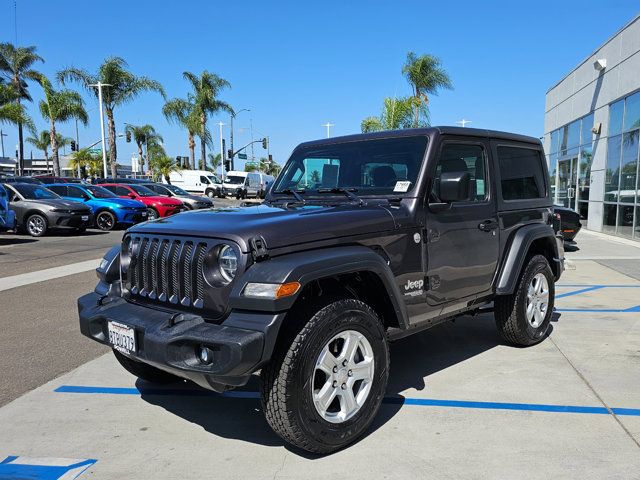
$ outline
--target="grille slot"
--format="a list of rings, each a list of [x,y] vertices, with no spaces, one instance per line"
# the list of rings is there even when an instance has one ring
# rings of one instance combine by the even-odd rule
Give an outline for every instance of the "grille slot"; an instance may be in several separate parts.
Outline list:
[[[154,302],[174,304],[185,307],[204,308],[205,296],[204,264],[209,248],[208,243],[191,240],[184,241],[172,239],[144,236],[135,236],[131,242],[131,263],[127,273],[128,277],[126,281],[132,296],[141,297]]]

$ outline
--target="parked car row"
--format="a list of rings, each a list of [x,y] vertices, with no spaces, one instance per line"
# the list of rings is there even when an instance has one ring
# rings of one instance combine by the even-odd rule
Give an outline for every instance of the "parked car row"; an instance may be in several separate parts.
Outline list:
[[[39,179],[29,182],[6,182],[0,189],[0,231],[15,230],[26,233],[39,238],[52,228],[61,228],[72,229],[79,233],[94,227],[107,232],[117,227],[126,227],[145,221],[169,216],[188,210],[208,208],[214,207],[211,198],[192,195],[176,186],[151,183],[103,183],[98,185],[70,182],[65,182],[42,184]],[[36,177],[23,177],[28,180]]]

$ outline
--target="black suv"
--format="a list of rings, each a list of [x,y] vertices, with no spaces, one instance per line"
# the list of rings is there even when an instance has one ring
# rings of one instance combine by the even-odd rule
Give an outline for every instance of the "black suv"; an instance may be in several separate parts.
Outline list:
[[[252,374],[260,371],[262,404],[268,423],[285,440],[310,452],[327,453],[347,445],[363,433],[376,414],[385,393],[389,372],[389,342],[461,315],[493,309],[499,335],[510,344],[525,346],[539,343],[547,334],[554,304],[554,285],[564,269],[562,240],[552,229],[553,213],[543,148],[536,138],[492,131],[443,127],[348,136],[305,143],[296,148],[261,205],[190,212],[134,226],[125,233],[122,244],[108,251],[97,271],[100,280],[94,292],[78,299],[82,334],[113,347],[116,358],[131,374],[158,383],[187,379],[216,392],[246,384]]]

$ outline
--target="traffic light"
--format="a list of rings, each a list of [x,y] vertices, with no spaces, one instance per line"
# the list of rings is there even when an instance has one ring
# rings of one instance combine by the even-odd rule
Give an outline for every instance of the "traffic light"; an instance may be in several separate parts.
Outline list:
[[[263,149],[267,149],[268,147],[268,138],[266,137],[262,139],[262,145]]]
[[[181,161],[182,157],[180,156],[176,156],[176,166],[180,167],[182,166]]]
[[[233,152],[230,148],[227,152],[227,159],[231,159],[233,156]]]
[[[225,160],[224,163],[224,167],[226,172],[230,171],[231,167],[231,161],[229,160]]]
[[[77,150],[77,145],[75,141],[73,139],[70,143],[70,148],[72,152],[78,151]]]
[[[131,133],[130,131],[126,131],[126,142],[129,143],[131,142]]]
[[[269,154],[268,157],[269,164],[272,164],[273,162],[273,158],[272,154]]]

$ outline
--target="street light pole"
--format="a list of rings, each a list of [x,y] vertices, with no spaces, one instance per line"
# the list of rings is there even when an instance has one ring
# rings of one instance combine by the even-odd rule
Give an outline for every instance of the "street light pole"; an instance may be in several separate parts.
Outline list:
[[[98,88],[99,109],[101,128],[102,149],[103,163],[104,178],[107,179],[107,160],[106,151],[105,132],[104,123],[103,106],[103,102],[102,87],[111,86],[111,84],[105,84],[101,82],[96,83],[98,84],[92,84],[88,86],[90,86]],[[116,161],[113,158],[112,161]]]
[[[9,136],[3,132],[1,128],[0,130],[0,141],[2,157],[6,156],[5,155],[4,144],[4,137]]]
[[[233,156],[234,148],[234,130],[233,123],[236,116],[238,114],[244,111],[250,112],[252,110],[248,109],[241,109],[240,111],[234,112],[231,113],[230,124],[230,148],[232,153],[232,157],[230,159],[231,166],[231,170],[234,170],[234,154]],[[222,154],[222,158],[224,158],[224,151]]]
[[[220,147],[221,153],[221,160],[222,176],[224,179],[224,160],[225,156],[223,144],[223,127],[225,124],[221,121],[220,120],[218,124],[219,128]]]
[[[326,127],[327,131],[327,138],[331,137],[330,136],[330,128],[336,125],[329,123],[331,122],[327,122],[327,123],[321,126]]]

